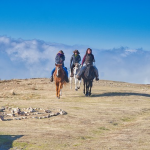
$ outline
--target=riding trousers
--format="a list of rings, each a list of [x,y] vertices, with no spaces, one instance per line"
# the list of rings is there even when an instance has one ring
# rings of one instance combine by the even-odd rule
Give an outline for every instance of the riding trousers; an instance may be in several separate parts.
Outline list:
[[[68,78],[68,72],[66,68],[67,67],[63,67],[63,69],[65,72]],[[54,71],[55,73],[55,68],[54,68],[51,73],[51,76],[53,76]]]

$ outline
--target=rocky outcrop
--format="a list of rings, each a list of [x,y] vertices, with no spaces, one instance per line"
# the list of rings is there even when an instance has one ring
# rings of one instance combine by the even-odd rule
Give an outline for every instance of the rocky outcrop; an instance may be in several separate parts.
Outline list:
[[[3,115],[3,117],[1,114],[0,119],[2,121],[4,121],[4,117],[6,121],[9,120],[15,120],[30,119],[40,119],[49,118],[53,116],[64,115],[65,115],[68,113],[61,109],[56,110],[54,109],[52,110],[40,108],[31,108],[33,107],[25,108],[17,108],[19,107],[13,108],[7,106],[5,107],[0,108],[0,110]]]

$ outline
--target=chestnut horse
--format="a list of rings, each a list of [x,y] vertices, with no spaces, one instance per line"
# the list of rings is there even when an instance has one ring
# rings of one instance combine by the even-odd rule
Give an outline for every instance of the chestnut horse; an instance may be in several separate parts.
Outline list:
[[[65,73],[63,69],[62,64],[55,64],[56,68],[55,67],[54,77],[56,88],[56,96],[59,100],[61,93],[61,89],[63,88],[63,84],[66,83],[65,80]]]

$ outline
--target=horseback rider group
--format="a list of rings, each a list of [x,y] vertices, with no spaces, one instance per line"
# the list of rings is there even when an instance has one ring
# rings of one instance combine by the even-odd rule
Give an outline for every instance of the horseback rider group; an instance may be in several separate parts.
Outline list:
[[[67,69],[64,65],[65,57],[64,53],[61,49],[57,54],[55,58],[55,64],[62,64],[63,69],[65,72],[65,81],[68,82],[69,82],[68,77],[68,73]],[[51,73],[51,76],[50,81],[53,82],[53,75],[55,71],[55,68],[54,68]]]
[[[95,59],[93,54],[92,53],[92,49],[90,48],[89,47],[86,51],[86,53],[84,57],[83,56],[82,64],[81,62],[82,67],[77,76],[77,77],[80,81],[82,75],[86,69],[87,67],[87,65],[91,65],[94,67],[94,74],[95,72],[96,81],[98,81],[99,80],[98,69],[94,66],[93,65],[93,62],[95,62]],[[64,53],[61,49],[57,54],[55,58],[55,64],[62,64],[62,66],[65,72],[65,81],[68,82],[69,82],[68,77],[68,73],[67,69],[64,65],[65,57]],[[73,51],[74,54],[71,56],[70,63],[71,74],[70,77],[73,77],[73,69],[76,63],[80,63],[81,59],[81,58],[80,54],[78,50]],[[50,81],[53,82],[53,74],[55,70],[55,68],[54,68],[51,73],[51,76]]]

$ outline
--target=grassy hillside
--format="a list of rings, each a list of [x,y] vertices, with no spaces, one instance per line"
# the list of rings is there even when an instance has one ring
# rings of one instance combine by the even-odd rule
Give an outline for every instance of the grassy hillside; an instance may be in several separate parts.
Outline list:
[[[103,150],[149,150],[150,146],[150,85],[143,85],[109,81],[102,80],[94,83],[92,90],[92,97],[85,97],[82,92],[83,85],[79,91],[75,91],[74,89],[70,90],[69,84],[64,87],[61,99],[56,99],[55,92],[55,84],[49,82],[49,79],[43,79],[10,80],[4,81],[0,81],[0,106],[18,107],[20,108],[33,107],[49,109],[51,110],[56,109],[63,109],[69,114],[65,115],[60,115],[43,119],[32,119],[16,120],[0,121],[0,149],[2,150],[9,149],[14,150],[18,149],[31,150]],[[12,94],[12,89],[13,91],[16,94]]]

